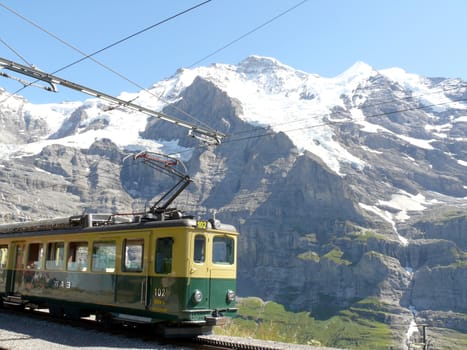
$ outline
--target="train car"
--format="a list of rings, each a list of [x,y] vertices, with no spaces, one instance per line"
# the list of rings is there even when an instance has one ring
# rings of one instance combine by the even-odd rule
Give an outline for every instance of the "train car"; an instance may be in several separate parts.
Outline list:
[[[65,218],[24,223],[0,225],[0,292],[2,303],[19,307],[46,308],[55,316],[76,318],[94,315],[97,321],[108,326],[116,322],[154,324],[160,327],[166,336],[192,335],[209,333],[215,325],[223,324],[227,318],[235,316],[237,232],[234,227],[212,219],[204,221],[176,213],[169,217],[156,220],[146,217],[136,217],[130,220],[122,220],[116,215],[90,214]]]

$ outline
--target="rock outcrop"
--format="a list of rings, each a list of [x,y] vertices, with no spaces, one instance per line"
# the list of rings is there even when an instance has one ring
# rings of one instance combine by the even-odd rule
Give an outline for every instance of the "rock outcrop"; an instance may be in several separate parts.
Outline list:
[[[187,86],[182,86],[185,71],[154,87],[154,95],[162,95],[171,102],[164,106],[164,113],[192,123],[195,115],[200,125],[207,125],[228,135],[219,146],[200,145],[199,140],[186,137],[186,129],[150,117],[140,128],[138,148],[133,139],[125,143],[125,133],[113,138],[107,133],[82,147],[69,140],[92,131],[95,136],[111,127],[114,115],[125,121],[124,111],[97,103],[80,104],[63,116],[59,126],[52,128],[42,116],[35,116],[31,105],[16,97],[0,108],[2,158],[0,162],[0,219],[5,222],[75,214],[91,208],[96,211],[138,211],[159,197],[173,180],[141,164],[121,162],[133,150],[162,144],[182,159],[193,182],[175,204],[199,216],[215,211],[218,218],[237,226],[241,233],[239,242],[238,293],[243,296],[253,295],[283,303],[291,310],[308,310],[316,317],[328,317],[360,300],[376,298],[387,306],[381,321],[395,324],[396,338],[402,339],[400,322],[410,323],[413,310],[417,310],[417,320],[465,331],[461,321],[467,312],[467,207],[465,201],[467,194],[467,125],[465,104],[445,104],[446,99],[466,98],[467,90],[461,81],[449,79],[419,79],[425,91],[443,91],[439,105],[432,95],[417,96],[410,86],[361,64],[351,69],[362,69],[363,74],[345,74],[345,89],[339,90],[331,81],[297,71],[266,58],[252,57],[237,66],[202,68]],[[283,113],[281,120],[268,123],[267,115],[276,115],[278,109]],[[154,102],[152,97],[142,102],[149,106]],[[301,139],[293,136],[301,131]],[[450,319],[450,311],[458,316]]]

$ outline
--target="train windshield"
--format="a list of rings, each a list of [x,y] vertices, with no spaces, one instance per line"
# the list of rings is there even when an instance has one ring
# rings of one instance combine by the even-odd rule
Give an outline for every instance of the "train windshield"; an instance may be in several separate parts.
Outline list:
[[[217,264],[234,264],[234,241],[232,238],[219,236],[214,238],[213,243],[213,262]]]
[[[194,243],[194,262],[197,263],[204,263],[205,259],[205,249],[206,241],[205,237],[201,235],[197,235],[195,238]]]

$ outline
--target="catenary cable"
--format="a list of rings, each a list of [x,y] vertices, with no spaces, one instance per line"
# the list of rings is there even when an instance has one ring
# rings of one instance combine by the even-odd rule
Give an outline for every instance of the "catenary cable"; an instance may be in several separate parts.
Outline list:
[[[10,45],[6,43],[3,39],[0,38],[0,42],[10,50],[23,61],[26,65],[31,66],[33,65],[27,61],[21,54]]]
[[[36,27],[52,36],[61,42],[84,55],[84,57],[62,68],[56,72],[62,70],[87,58],[91,59],[100,65],[116,74],[154,96],[151,92],[125,77],[119,73],[113,70],[94,59],[91,56],[103,51],[141,33],[180,15],[187,12],[208,2],[208,0],[169,18],[146,28],[126,37],[87,56],[85,53],[69,44],[62,39],[44,29],[13,10],[0,3],[0,5],[13,12]],[[219,49],[202,59],[191,65],[192,66],[226,48],[238,41],[260,29],[266,25],[277,19],[301,5],[305,3],[308,0],[305,0],[291,7],[250,31]],[[231,136],[258,131],[259,130],[267,130],[260,127],[247,130],[230,135]],[[384,104],[389,102],[384,101],[375,104],[363,106],[362,108],[368,108]],[[319,126],[329,125],[325,123],[306,127],[302,127],[302,129],[311,128]],[[384,113],[385,114],[389,114],[407,111],[408,110],[413,110],[419,108],[411,108],[406,110]],[[256,135],[234,140],[248,139],[258,137],[257,135]],[[409,96],[398,100],[412,99],[417,97]],[[178,109],[172,105],[172,107],[187,115],[185,112]],[[299,119],[291,123],[296,123],[301,122]],[[447,89],[440,91],[443,92],[449,91],[451,89]],[[425,108],[430,106],[422,106],[421,108]],[[300,128],[296,128],[292,130],[300,130]],[[446,102],[451,104],[452,101]],[[374,116],[370,116],[366,118],[373,117]],[[432,106],[439,104],[429,105]],[[272,125],[273,127],[278,125]]]
[[[96,51],[90,54],[88,54],[51,32],[9,7],[1,3],[0,6],[2,7],[43,32],[57,40],[66,46],[81,54],[83,57],[55,71],[50,74],[55,74],[81,62],[87,59],[91,60],[102,67],[137,87],[165,103],[168,103],[161,96],[154,95],[151,91],[99,61],[92,56],[94,56],[104,51],[145,32],[167,22],[204,5],[213,0],[207,0],[198,4],[169,17],[123,38]],[[209,129],[211,129],[208,125],[186,112],[173,105],[169,105],[177,111]],[[18,93],[27,87],[38,81],[34,81],[29,84],[25,85],[16,91],[1,102],[2,103],[12,96]]]
[[[428,94],[413,95],[402,98],[389,99],[384,101],[369,104],[353,108],[363,110],[395,102],[399,102],[408,101],[416,99],[420,99],[427,96],[444,93],[455,90],[465,89],[467,85],[463,83],[463,85],[454,87],[449,89],[441,89],[437,91],[432,91]],[[304,118],[291,121],[285,121],[281,123],[272,124],[265,127],[259,126],[230,134],[227,136],[232,137],[264,130],[287,124],[287,125],[301,123],[305,122],[310,120],[310,116],[314,116],[318,117],[323,115],[317,112],[309,114]],[[464,98],[459,100],[452,100],[428,105],[424,105],[395,111],[382,113],[375,115],[365,116],[365,118],[369,118],[378,117],[386,114],[388,115],[413,110],[422,109],[439,105],[447,104],[464,101]],[[330,112],[328,115],[333,116],[344,114],[340,112]],[[349,119],[338,121],[341,122],[349,121]]]
[[[0,3],[0,5],[32,25],[51,36],[62,43],[83,55],[84,57],[54,72],[58,72],[82,61],[88,58],[92,60],[96,63],[127,81],[157,98],[162,100],[160,96],[157,96],[145,88],[107,66],[96,60],[92,56],[107,49],[119,44],[156,26],[166,22],[185,13],[203,5],[211,0],[201,3],[166,19],[141,30],[101,49],[89,55],[85,53],[49,31],[43,28],[24,16],[20,14],[16,11]],[[308,0],[304,0],[291,7],[251,30],[219,49],[193,64],[190,67],[228,47],[238,41],[251,34],[284,15],[295,9],[305,3]],[[173,105],[170,105],[171,107],[194,120],[207,126],[204,122],[198,120],[182,110]],[[364,106],[364,108],[367,108],[386,103],[385,101],[375,104]],[[409,96],[403,99],[411,99],[416,97]],[[242,134],[249,131],[243,131]],[[254,128],[258,130],[262,128]],[[24,87],[18,91],[18,92],[24,88]],[[294,121],[295,123],[299,121]]]
[[[398,110],[386,113],[380,113],[368,116],[366,118],[371,118],[383,116],[398,113],[414,110],[422,109],[427,108],[434,107],[451,103],[467,101],[467,98],[466,98],[440,103],[417,107]],[[225,140],[222,144],[216,147],[221,147],[226,144],[231,143],[245,141],[270,136],[278,133],[272,130],[270,130],[262,134],[233,139]],[[292,129],[281,131],[285,133],[326,126],[338,124],[351,121],[352,120],[346,120],[329,122],[325,122],[320,124],[316,124],[311,126]],[[177,155],[188,152],[192,152],[194,148],[195,149],[199,149],[208,148],[212,146],[206,145],[200,145],[188,150],[171,154],[167,154],[170,156]],[[122,171],[125,168],[135,166],[137,163],[130,163],[130,164],[121,166]],[[84,177],[89,179],[99,175],[95,174],[88,175],[84,175]],[[57,185],[51,185],[50,188],[51,188]]]
[[[415,110],[419,110],[439,106],[459,102],[467,101],[467,98],[461,98],[463,99],[451,100],[452,101],[438,103],[427,105],[410,108],[401,109],[389,112],[379,113],[365,117],[368,119],[406,112]],[[290,132],[309,129],[331,125],[336,124],[346,123],[352,121],[352,119],[344,119],[337,121],[330,121],[305,127],[299,127],[281,131],[284,132]],[[277,132],[270,130],[270,131],[260,135],[248,136],[240,138],[234,139],[226,140],[225,139],[223,143],[235,142],[272,135]]]
[[[207,0],[203,2],[198,4],[178,13],[138,31],[100,49],[90,54],[85,53],[73,46],[68,43],[64,40],[49,31],[48,31],[43,28],[11,8],[0,2],[0,6],[11,12],[22,19],[44,32],[53,37],[57,40],[76,51],[85,56],[53,72],[52,74],[57,73],[98,54],[121,43],[130,39],[145,32],[171,20],[182,15],[203,5],[213,0]]]
[[[193,67],[223,50],[231,46],[237,42],[252,34],[257,31],[274,21],[288,13],[307,2],[309,0],[304,0],[300,2],[289,8],[277,15],[263,23],[249,31],[212,52],[191,64],[189,68]]]
[[[262,134],[250,135],[235,138],[231,137],[237,134],[232,134],[228,135],[218,147],[221,147],[226,144],[245,141],[274,135],[280,132],[286,133],[333,125],[351,122],[353,119],[345,119],[337,121],[329,121],[321,123],[308,126],[302,126],[279,131],[275,131],[269,127],[251,129],[251,132],[258,131],[264,131]],[[454,103],[467,101],[467,98],[463,98],[455,100],[410,108],[402,109],[384,113],[379,113],[372,115],[366,116],[366,118],[373,118],[385,116],[409,111],[418,110]],[[168,155],[172,156],[189,152],[192,152],[192,149],[183,151],[175,153]],[[209,145],[199,145],[193,148],[194,149],[198,149],[209,148]],[[288,122],[286,123],[282,123],[277,125],[287,124],[291,124]],[[271,126],[274,127],[275,125]]]

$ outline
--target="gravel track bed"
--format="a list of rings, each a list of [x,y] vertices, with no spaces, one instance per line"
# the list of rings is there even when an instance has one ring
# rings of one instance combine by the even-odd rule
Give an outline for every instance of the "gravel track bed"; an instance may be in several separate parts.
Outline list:
[[[137,338],[133,338],[78,328],[57,323],[0,312],[0,349],[17,350],[37,350],[74,349],[78,348],[91,349],[117,349],[121,350],[130,349],[187,350],[192,348],[161,344],[152,341],[145,341]]]
[[[152,340],[144,340],[137,337],[131,337],[83,328],[31,317],[0,311],[0,350],[56,350],[81,348],[82,349],[95,349],[99,350],[112,349],[126,350],[133,349],[180,350],[199,349],[203,346],[185,347],[165,344]],[[210,335],[201,338],[237,343],[241,349],[243,345],[262,347],[277,350],[337,350],[339,349],[276,342],[253,339],[224,336]]]

